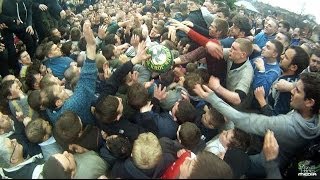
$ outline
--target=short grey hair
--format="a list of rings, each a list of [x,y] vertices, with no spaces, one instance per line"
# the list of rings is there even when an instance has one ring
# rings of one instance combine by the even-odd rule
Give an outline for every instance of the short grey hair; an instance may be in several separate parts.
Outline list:
[[[11,167],[10,157],[11,155],[10,150],[6,145],[5,147],[5,143],[6,137],[2,135],[0,137],[0,145],[1,143],[0,150],[0,167],[4,168],[8,168]]]

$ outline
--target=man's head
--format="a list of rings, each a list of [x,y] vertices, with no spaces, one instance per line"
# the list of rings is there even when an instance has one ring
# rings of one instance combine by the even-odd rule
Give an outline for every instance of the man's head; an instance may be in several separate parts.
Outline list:
[[[204,126],[210,129],[219,128],[225,123],[225,121],[223,115],[214,108],[212,107],[209,108],[207,105],[202,109],[206,112],[202,115],[201,121]]]
[[[287,21],[282,20],[282,22],[281,20],[278,24],[278,32],[282,33],[286,33],[289,32],[290,28],[290,23]]]
[[[251,54],[253,50],[252,46],[252,42],[250,40],[242,38],[238,38],[233,43],[229,51],[229,59],[236,63],[241,63],[247,60],[247,59]]]
[[[136,140],[134,142],[132,151],[132,155],[133,163],[140,169],[146,170],[154,168],[160,161],[162,157],[162,149],[160,145],[160,143],[158,139],[155,135],[150,132],[146,133],[144,133],[140,134]]]
[[[131,155],[132,149],[132,144],[128,138],[122,135],[111,135],[106,138],[106,147],[111,153],[114,157],[122,159],[125,159]]]
[[[27,85],[29,89],[33,90],[40,89],[40,82],[43,77],[40,73],[39,71],[35,70],[31,70],[27,69],[26,80],[25,78],[26,85]]]
[[[3,98],[6,98],[10,100],[14,99],[19,98],[22,93],[21,87],[20,87],[18,82],[15,80],[9,80],[4,82],[3,83],[1,89]]]
[[[45,56],[49,58],[52,58],[62,56],[62,53],[60,47],[52,42],[51,40],[50,42],[46,43],[43,50]]]
[[[172,108],[172,111],[171,111],[174,118],[178,123],[179,124],[181,124],[185,122],[194,122],[194,121],[196,117],[196,110],[195,108],[189,101],[185,100],[181,100],[177,102],[176,102]]]
[[[261,56],[266,58],[268,60],[272,60],[274,63],[278,58],[279,60],[281,53],[282,55],[283,47],[282,43],[277,40],[271,40],[266,43],[266,44],[262,49],[262,51]]]
[[[230,8],[228,7],[222,7],[218,9],[216,13],[217,17],[223,19],[227,20],[229,18],[230,14]]]
[[[235,37],[233,38],[243,38],[251,35],[250,29],[251,31],[251,25],[248,18],[245,16],[237,15],[233,17],[232,22],[233,24],[231,28],[231,35]]]
[[[287,73],[296,74],[294,75],[300,74],[306,67],[307,69],[309,56],[301,47],[297,46],[290,46],[285,52],[282,56],[281,54],[280,66],[283,71]]]
[[[70,96],[64,87],[59,85],[54,85],[52,86],[43,88],[41,93],[43,93],[43,103],[44,107],[51,109],[55,109],[62,106],[64,103]]]
[[[51,36],[56,36],[60,38],[61,40],[62,35],[61,37],[61,33],[57,28],[53,28],[52,30],[51,28]]]
[[[46,87],[52,86],[55,85],[61,85],[63,84],[61,80],[60,80],[52,74],[48,73],[40,80],[40,88],[43,89]]]
[[[187,3],[187,7],[190,12],[193,11],[198,10],[200,7],[200,1],[198,0],[188,0]]]
[[[287,32],[282,32],[284,33],[278,32],[276,35],[275,39],[279,41],[283,44],[284,48],[284,51],[288,48],[291,42],[291,35]]]
[[[19,58],[19,63],[21,63],[23,65],[28,65],[32,64],[30,55],[29,54],[26,50],[23,50],[17,53]]]
[[[203,151],[199,153],[198,153],[196,157],[188,158],[185,159],[185,160],[180,167],[180,172],[179,179],[230,179],[234,176],[232,170],[228,164],[224,161],[214,154],[207,151]]]
[[[182,145],[187,149],[191,150],[196,147],[201,139],[201,132],[199,128],[193,123],[189,122],[185,122],[178,127],[177,134],[177,138]]]
[[[123,108],[122,99],[115,96],[107,95],[109,96],[104,96],[98,100],[98,101],[95,106],[92,110],[94,115],[96,119],[102,123],[107,124],[109,124],[113,122],[113,121],[120,120],[120,116],[121,117],[123,112]]]
[[[196,84],[203,84],[203,80],[201,76],[197,73],[193,72],[192,73],[188,73],[185,77],[185,80],[183,84],[184,88],[186,88],[186,89],[190,95],[195,96],[197,96],[193,90],[194,89]]]
[[[146,0],[146,7],[147,7],[151,8],[152,6],[152,0]]]
[[[221,39],[226,37],[228,32],[229,26],[227,21],[223,19],[217,18],[211,23],[211,24],[209,28],[209,34],[211,37]]]
[[[250,144],[250,135],[247,133],[237,128],[233,129],[230,129],[226,131],[221,132],[219,136],[219,140],[224,147],[227,148],[238,148],[243,150],[246,151]]]
[[[25,132],[27,137],[30,142],[39,144],[49,139],[52,135],[52,128],[48,121],[38,118],[38,119],[33,120],[30,122],[28,124],[25,128]]]
[[[300,76],[300,80],[296,83],[295,87],[291,92],[291,99],[290,106],[294,109],[301,113],[305,113],[306,112],[311,113],[311,115],[317,114],[319,113],[320,105],[320,90],[319,92],[320,84],[320,74],[318,73],[313,72],[311,73],[302,73]]]
[[[320,72],[320,50],[318,49],[314,49],[309,60],[309,67],[311,72]]]
[[[74,143],[81,135],[83,126],[81,120],[77,114],[71,111],[66,111],[62,113],[55,124],[54,131],[54,137],[66,143]]]
[[[127,96],[128,98],[128,103],[133,109],[138,110],[144,106],[148,103],[148,92],[146,88],[141,84],[140,83],[136,83],[134,84],[128,88]]]
[[[276,20],[272,18],[269,19],[269,20],[265,22],[264,33],[269,36],[273,35],[274,34],[278,31],[278,26]]]
[[[74,157],[73,154],[69,153],[66,151],[65,151],[61,154],[56,154],[50,157],[45,163],[43,167],[43,177],[46,179],[70,179],[75,176],[76,166],[76,162]]]
[[[300,28],[295,28],[293,31],[292,35],[292,39],[299,39],[300,37],[301,32]]]
[[[1,135],[11,132],[9,131],[13,131],[14,122],[13,121],[9,116],[4,114],[1,111],[0,113],[0,136],[3,136]]]
[[[43,104],[41,96],[41,90],[33,90],[33,92],[32,90],[28,96],[28,99],[27,100],[29,105],[32,109],[36,111],[45,110],[45,107],[44,109]]]
[[[14,166],[21,162],[24,158],[23,157],[23,146],[16,141],[18,140],[14,139],[10,140],[11,139],[4,137],[6,136],[0,136],[0,145],[1,143],[0,150],[0,167],[5,168],[9,168]]]

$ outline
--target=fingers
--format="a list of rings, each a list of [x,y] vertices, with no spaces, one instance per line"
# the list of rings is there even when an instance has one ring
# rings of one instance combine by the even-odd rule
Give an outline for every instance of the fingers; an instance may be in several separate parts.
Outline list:
[[[207,92],[209,93],[213,92],[208,86],[204,85],[202,85],[203,89]]]

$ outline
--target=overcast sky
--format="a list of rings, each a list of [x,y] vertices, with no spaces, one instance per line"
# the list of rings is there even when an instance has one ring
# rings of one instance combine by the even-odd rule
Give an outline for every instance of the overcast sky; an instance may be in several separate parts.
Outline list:
[[[316,17],[316,21],[319,25],[320,23],[320,0],[257,0],[266,3],[268,3],[273,6],[277,6],[288,10],[294,12],[298,14],[300,14],[302,9],[304,10],[303,11],[302,14],[311,14],[315,16]],[[302,8],[303,7],[304,7],[304,9]]]

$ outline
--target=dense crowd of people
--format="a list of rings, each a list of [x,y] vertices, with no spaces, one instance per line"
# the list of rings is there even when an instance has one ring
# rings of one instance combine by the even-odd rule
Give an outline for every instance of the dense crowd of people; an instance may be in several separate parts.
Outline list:
[[[320,25],[311,28],[308,24],[302,27],[294,27],[284,19],[270,15],[254,15],[242,7],[232,11],[224,0],[21,0],[0,0],[0,31],[1,35],[0,50],[0,174],[1,178],[48,179],[144,178],[179,179],[244,178],[287,178],[301,176],[319,176],[320,125],[319,121],[320,95]],[[173,61],[171,67],[160,72],[146,64],[154,57],[147,51],[157,44],[171,52],[165,56],[165,61]]]

